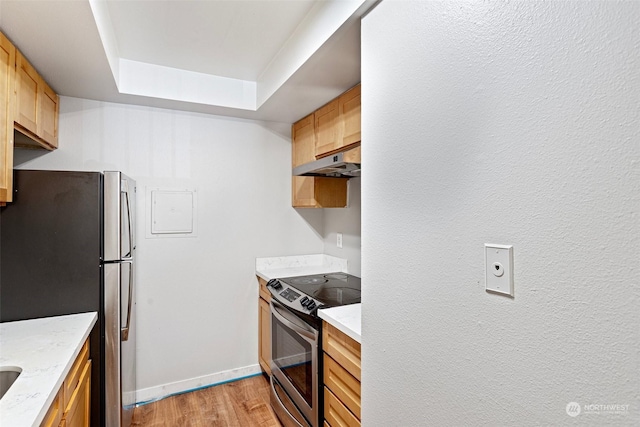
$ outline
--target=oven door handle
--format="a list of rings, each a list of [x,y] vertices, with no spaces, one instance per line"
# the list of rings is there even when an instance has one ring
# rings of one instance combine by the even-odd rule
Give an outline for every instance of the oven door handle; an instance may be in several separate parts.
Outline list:
[[[274,316],[282,323],[289,328],[293,330],[297,333],[309,339],[312,343],[316,341],[317,337],[317,331],[311,328],[299,323],[295,318],[292,318],[283,311],[284,307],[280,304],[273,300],[270,302],[271,306],[271,311]]]

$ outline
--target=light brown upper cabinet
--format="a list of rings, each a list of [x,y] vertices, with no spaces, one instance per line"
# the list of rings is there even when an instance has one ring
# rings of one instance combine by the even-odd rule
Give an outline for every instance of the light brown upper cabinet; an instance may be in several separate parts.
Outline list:
[[[347,178],[308,177],[292,176],[292,206],[299,208],[345,207],[347,203]],[[292,168],[315,160],[316,136],[314,114],[310,114],[292,125]]]
[[[22,128],[22,130],[36,135],[37,131],[38,99],[42,90],[40,87],[40,78],[38,74],[35,70],[19,51],[16,56],[16,90],[15,123],[18,128]]]
[[[0,33],[0,102],[1,106],[0,115],[0,206],[12,200],[13,148],[17,147],[44,148],[50,151],[58,147],[58,140],[59,97],[48,85],[28,61],[1,31]]]
[[[350,146],[360,142],[361,140],[361,86],[358,84],[315,112],[315,131],[316,135],[315,148],[315,157],[320,158],[346,149]]]
[[[58,142],[58,128],[59,100],[58,96],[47,84],[20,52],[16,53],[16,87],[15,126],[17,130],[32,139],[43,147],[49,149],[57,148]]]
[[[40,119],[38,123],[39,129],[38,133],[43,140],[52,146],[57,148],[58,144],[58,128],[59,106],[59,96],[42,80],[42,96],[40,100]]]
[[[0,144],[0,205],[12,200],[13,140],[13,114],[14,112],[13,107],[14,81],[16,49],[4,35],[0,32]]]

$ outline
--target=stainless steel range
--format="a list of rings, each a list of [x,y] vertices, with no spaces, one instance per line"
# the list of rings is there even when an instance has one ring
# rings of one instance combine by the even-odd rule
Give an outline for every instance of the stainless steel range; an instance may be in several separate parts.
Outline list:
[[[360,302],[360,278],[344,273],[334,273],[292,277],[270,280],[267,285],[272,295],[271,308],[272,351],[271,358],[271,405],[285,427],[317,427],[322,425],[323,416],[322,409],[323,405],[320,380],[322,376],[321,339],[322,335],[321,330],[322,322],[317,313],[318,309],[346,305]]]

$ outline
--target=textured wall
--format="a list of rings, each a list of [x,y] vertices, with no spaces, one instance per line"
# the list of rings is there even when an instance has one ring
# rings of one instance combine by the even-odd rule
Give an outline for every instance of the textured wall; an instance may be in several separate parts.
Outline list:
[[[363,423],[368,426],[553,425],[640,425],[640,30],[640,2],[437,2],[384,0],[362,21],[363,161],[368,167],[362,179],[363,364]],[[483,243],[513,244],[515,256],[515,299],[484,292]],[[629,405],[618,413],[586,413],[589,405]],[[565,413],[568,402],[583,404],[582,413],[573,419]]]
[[[349,273],[359,276],[361,275],[361,178],[350,178],[348,185],[348,205],[346,208],[332,209],[324,209],[324,219],[323,223],[324,237],[324,253],[338,257],[347,259]],[[337,245],[337,233],[343,233],[343,247],[338,249]]]

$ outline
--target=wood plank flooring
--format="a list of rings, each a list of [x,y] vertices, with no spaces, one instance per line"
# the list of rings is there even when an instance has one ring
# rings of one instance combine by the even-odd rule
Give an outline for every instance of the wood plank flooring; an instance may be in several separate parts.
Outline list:
[[[259,426],[270,427],[282,427],[269,403],[269,383],[267,377],[263,375],[253,377],[171,397],[135,408],[132,427],[214,427],[218,426],[241,427]]]

